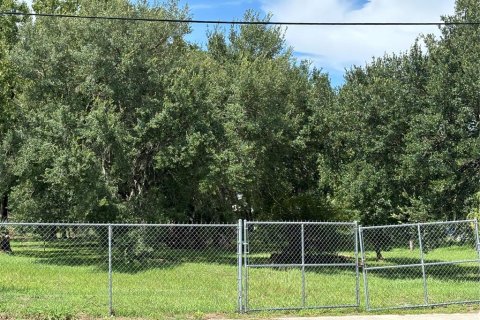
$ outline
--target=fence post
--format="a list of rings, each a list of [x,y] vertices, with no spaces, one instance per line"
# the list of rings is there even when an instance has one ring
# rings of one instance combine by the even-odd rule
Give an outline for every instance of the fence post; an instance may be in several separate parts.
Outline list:
[[[420,224],[417,224],[418,235],[419,239],[419,243],[420,255],[422,270],[423,279],[424,293],[424,301],[425,305],[429,305],[428,294],[428,290],[427,283],[425,266],[424,259],[424,254],[423,245],[422,241],[421,228]]]
[[[244,229],[243,238],[243,247],[244,265],[245,275],[244,279],[245,283],[244,290],[244,296],[243,298],[244,302],[243,311],[246,312],[248,311],[248,255],[249,251],[248,244],[248,225],[247,220],[243,220],[243,231]]]
[[[475,230],[476,248],[478,255],[479,260],[480,258],[480,244],[479,233],[478,220],[476,217],[474,221]]]
[[[356,299],[357,307],[361,306],[360,305],[360,289],[359,268],[359,253],[358,255],[359,249],[359,233],[358,222],[354,220],[354,228],[353,232],[355,237],[355,258],[356,270],[355,268],[356,276]]]
[[[475,240],[475,244],[477,252],[477,256],[480,261],[480,242],[479,233],[478,220],[476,217],[474,220],[474,224]],[[480,268],[480,263],[479,266]]]
[[[476,217],[474,220],[475,235],[476,243],[476,248],[480,259],[480,242],[479,233],[478,220]]]
[[[238,220],[237,231],[237,281],[238,297],[237,295],[238,301],[238,312],[242,314],[243,307],[242,298],[243,294],[242,279],[242,245],[243,247],[242,235],[243,231],[242,226],[242,220],[240,219]]]
[[[302,307],[305,307],[306,303],[306,296],[305,289],[306,291],[305,276],[305,232],[304,223],[302,223],[301,226],[301,253],[302,273]]]
[[[113,297],[112,276],[112,226],[110,223],[108,226],[108,266],[109,286],[109,315],[112,316],[114,315],[113,308],[113,300],[112,295]]]
[[[360,224],[358,227],[358,233],[360,245],[361,256],[362,266],[362,270],[364,285],[365,298],[366,310],[370,312],[370,306],[369,293],[368,286],[367,269],[367,265],[365,255],[365,249],[363,233],[362,227]]]

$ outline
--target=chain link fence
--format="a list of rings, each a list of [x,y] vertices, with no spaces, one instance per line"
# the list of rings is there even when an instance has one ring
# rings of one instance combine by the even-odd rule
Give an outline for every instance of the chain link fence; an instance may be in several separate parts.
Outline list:
[[[477,220],[466,221],[397,225],[388,226],[360,227],[359,232],[362,245],[362,254],[366,309],[371,310],[435,306],[439,305],[476,303],[480,302],[480,255],[478,225]]]
[[[0,314],[37,315],[48,313],[74,315],[87,313],[92,316],[116,315],[138,317],[165,315],[267,310],[335,308],[358,308],[363,293],[367,310],[431,306],[448,304],[480,302],[480,252],[477,221],[464,221],[372,227],[357,227],[356,223],[268,222],[239,221],[239,224],[188,225],[4,223],[0,223]],[[363,289],[360,275],[363,271]]]
[[[235,312],[238,307],[238,283],[237,279],[238,257],[237,253],[239,227],[235,225],[169,225],[143,226],[126,225],[112,227],[113,302],[113,310],[122,315],[137,315],[138,307],[146,298],[149,307],[156,312],[175,314],[189,312],[202,312],[206,313],[223,312]]]
[[[180,314],[200,312],[234,312],[239,309],[238,292],[238,249],[241,245],[239,225],[152,225],[50,224],[9,223],[0,225],[2,240],[0,259],[0,312],[11,313],[21,309],[27,314],[41,314],[46,308],[60,314],[82,314],[87,309],[93,316],[104,316],[108,313],[134,317],[164,314]]]
[[[323,223],[245,222],[245,294],[245,311],[333,308],[348,307],[359,307],[359,282],[357,228],[356,223]]]
[[[2,239],[0,258],[0,313],[14,313],[20,311],[33,315],[40,314],[46,309],[51,307],[56,313],[61,314],[71,313],[80,314],[85,310],[85,305],[95,315],[105,315],[108,309],[108,226],[100,225],[22,224],[0,224],[0,232]]]

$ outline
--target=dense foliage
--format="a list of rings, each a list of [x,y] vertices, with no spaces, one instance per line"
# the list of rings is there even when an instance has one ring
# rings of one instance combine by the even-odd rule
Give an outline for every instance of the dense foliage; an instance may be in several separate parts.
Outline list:
[[[407,52],[374,59],[365,66],[356,66],[347,71],[345,84],[340,89],[332,88],[327,75],[305,62],[298,62],[285,44],[282,29],[252,24],[209,32],[207,48],[201,48],[185,40],[190,28],[187,24],[40,18],[30,19],[0,16],[0,192],[4,217],[8,206],[10,215],[17,220],[33,220],[225,222],[237,219],[334,220],[357,219],[365,224],[436,219],[455,219],[478,215],[480,210],[480,62],[478,58],[480,29],[479,25],[448,25],[441,27],[441,37],[425,36]],[[95,1],[35,0],[32,8],[38,12],[166,18],[187,18],[190,14],[175,1],[159,6],[121,0]],[[475,0],[458,0],[455,15],[443,18],[447,21],[480,21],[480,4]],[[1,2],[2,9],[28,10],[25,5],[10,0]],[[247,12],[244,19],[255,21],[263,19],[253,12]]]

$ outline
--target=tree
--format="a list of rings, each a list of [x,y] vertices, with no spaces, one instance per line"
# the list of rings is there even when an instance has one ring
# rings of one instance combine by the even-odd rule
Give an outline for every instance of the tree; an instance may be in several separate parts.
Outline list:
[[[17,125],[18,116],[15,99],[17,93],[19,80],[11,63],[10,58],[10,53],[13,47],[18,42],[18,32],[19,28],[26,20],[15,16],[1,16],[0,19],[0,175],[2,178],[0,181],[0,201],[1,221],[8,220],[8,207],[10,191],[15,182],[15,177],[9,167],[14,160],[19,138],[15,133],[15,129]],[[28,10],[26,5],[13,0],[9,0],[0,2],[0,11],[15,10]]]
[[[441,28],[442,36],[438,39],[429,36],[427,43],[429,54],[429,79],[427,87],[428,107],[414,119],[415,125],[407,137],[409,153],[404,162],[411,184],[415,186],[421,196],[421,204],[433,219],[463,219],[469,211],[469,206],[474,203],[473,198],[478,191],[480,152],[480,126],[479,91],[480,83],[478,79],[480,68],[478,57],[480,28],[475,25],[448,25]],[[477,21],[480,17],[480,4],[476,1],[459,0],[456,4],[455,15],[443,18],[447,22],[468,22]]]
[[[318,182],[317,159],[324,142],[323,137],[317,135],[323,130],[322,113],[331,104],[335,97],[327,76],[316,70],[311,71],[308,62],[297,63],[292,56],[292,50],[286,46],[281,28],[259,25],[245,25],[238,28],[232,28],[227,35],[220,30],[216,30],[210,34],[208,52],[214,59],[222,64],[225,90],[222,109],[226,140],[220,156],[226,169],[219,180],[224,181],[222,189],[241,216],[248,218],[277,219],[330,219],[333,212],[325,199],[325,195],[318,190]],[[259,21],[259,16],[247,11],[244,20]]]
[[[351,218],[355,218],[366,224],[392,223],[399,220],[408,220],[410,217],[401,216],[401,208],[409,205],[410,188],[403,177],[402,169],[403,157],[406,151],[405,136],[410,130],[414,116],[422,113],[426,101],[425,89],[428,78],[427,63],[428,57],[421,52],[419,45],[415,45],[408,53],[398,55],[387,55],[382,58],[375,59],[364,67],[354,67],[346,74],[346,83],[339,92],[338,108],[331,119],[333,123],[330,138],[328,157],[321,162],[322,170],[333,177],[324,183],[332,186],[332,196],[338,206],[350,213]]]
[[[92,221],[106,221],[120,218],[129,219],[147,219],[149,214],[142,210],[143,198],[162,202],[163,198],[155,193],[166,174],[159,174],[155,169],[154,156],[172,137],[162,135],[150,140],[160,129],[155,130],[155,123],[168,103],[166,93],[171,81],[181,68],[181,61],[188,47],[182,38],[189,26],[178,24],[150,24],[126,22],[39,18],[22,28],[22,39],[16,48],[13,57],[19,73],[24,80],[23,89],[19,99],[22,108],[25,139],[13,168],[20,181],[12,191],[12,207],[20,217],[54,220],[74,219]],[[161,18],[185,18],[186,13],[171,2],[167,7],[151,7],[144,3],[133,5],[126,1],[119,0],[99,3],[85,2],[81,7],[69,8],[79,14],[92,15],[145,16]],[[46,2],[37,1],[35,6]]]
[[[217,47],[212,45],[206,52],[182,40],[189,27],[181,24],[150,24],[129,22],[39,18],[22,29],[22,40],[15,50],[15,63],[24,81],[21,101],[25,138],[13,168],[20,181],[13,190],[12,206],[20,218],[34,216],[38,219],[104,221],[116,219],[189,222],[230,221],[237,216],[252,217],[254,209],[257,216],[293,218],[308,209],[307,218],[318,218],[323,204],[317,197],[316,167],[315,130],[309,123],[318,105],[309,103],[309,94],[325,92],[330,100],[333,95],[326,77],[318,72],[310,73],[307,65],[296,65],[279,29],[263,26],[242,26],[227,35],[216,34]],[[79,7],[68,1],[35,1],[36,10],[125,16],[132,15],[181,18],[187,15],[172,2],[169,7],[150,7],[146,3],[135,5],[119,0],[96,4],[85,4]],[[258,16],[248,12],[246,19],[257,20]]]

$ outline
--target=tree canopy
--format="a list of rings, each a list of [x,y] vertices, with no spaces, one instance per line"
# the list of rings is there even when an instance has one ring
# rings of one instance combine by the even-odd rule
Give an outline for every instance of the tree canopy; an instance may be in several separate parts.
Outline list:
[[[16,220],[42,220],[180,222],[228,222],[238,218],[298,220],[358,220],[364,224],[463,218],[478,215],[480,204],[480,62],[478,58],[480,27],[476,25],[442,25],[440,38],[429,35],[419,38],[408,51],[374,58],[364,66],[355,66],[346,71],[345,84],[338,89],[331,86],[328,75],[307,61],[298,61],[286,43],[282,28],[265,25],[246,25],[210,30],[205,48],[185,40],[190,28],[188,24],[74,19],[2,17],[0,23],[0,188],[2,204]],[[189,12],[174,0],[161,5],[123,0],[94,1],[36,0],[32,3],[35,12],[182,19],[189,18]],[[455,15],[444,17],[447,22],[479,21],[480,5],[475,0],[457,0]],[[28,10],[26,5],[11,0],[2,2],[2,9]],[[250,11],[245,13],[244,20],[259,21],[271,19]]]

